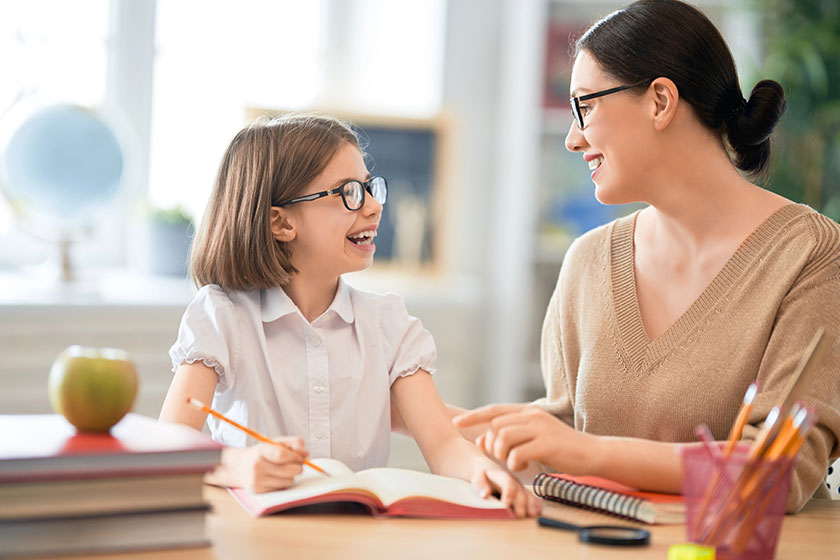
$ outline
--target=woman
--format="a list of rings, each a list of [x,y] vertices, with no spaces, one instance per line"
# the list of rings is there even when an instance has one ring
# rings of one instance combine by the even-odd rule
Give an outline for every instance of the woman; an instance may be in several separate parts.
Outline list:
[[[818,411],[819,420],[802,449],[793,474],[788,511],[797,511],[812,495],[823,496],[826,467],[838,454],[840,427],[840,343],[840,226],[827,218],[751,183],[769,165],[770,135],[786,107],[781,85],[765,79],[757,84],[746,101],[742,96],[732,56],[715,26],[698,9],[677,0],[641,0],[596,22],[577,42],[571,84],[573,120],[565,147],[581,154],[591,170],[597,199],[606,205],[645,201],[649,207],[582,235],[569,249],[544,321],[541,360],[548,395],[532,405],[494,405],[460,415],[453,421],[497,458],[518,471],[532,460],[568,473],[598,475],[645,489],[679,493],[681,482],[680,446],[695,440],[694,428],[707,423],[716,439],[725,440],[749,384],[757,381],[760,390],[742,439],[753,440],[772,406],[780,404],[789,379],[816,329],[822,325],[834,342],[803,402]]]

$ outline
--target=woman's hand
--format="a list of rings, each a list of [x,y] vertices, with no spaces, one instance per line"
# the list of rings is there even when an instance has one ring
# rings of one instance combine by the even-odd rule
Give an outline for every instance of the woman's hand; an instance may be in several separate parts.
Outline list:
[[[500,499],[518,518],[527,517],[536,517],[541,511],[541,501],[533,494],[525,489],[516,478],[505,469],[487,459],[477,466],[473,472],[471,483],[473,487],[479,495],[486,498],[496,491],[500,494]]]
[[[207,483],[225,486],[240,487],[258,493],[287,488],[293,483],[294,477],[302,472],[303,462],[309,455],[300,437],[284,437],[274,440],[285,445],[276,445],[268,443],[259,443],[253,446],[244,448],[224,448],[222,455],[222,464],[204,478]]]
[[[499,407],[504,406],[505,410],[509,412],[516,410],[524,410],[532,405],[529,403],[511,403],[502,405],[490,405],[475,409],[470,411],[447,405],[452,417],[452,423],[457,428],[464,438],[474,441],[489,428],[489,418],[485,419],[483,414],[479,414],[492,407]]]
[[[488,428],[475,441],[479,447],[515,472],[525,469],[530,461],[537,461],[571,474],[584,474],[591,470],[592,444],[596,441],[594,436],[577,431],[552,415],[534,406],[517,404],[511,405],[500,404],[485,406],[455,417],[452,422],[459,428],[487,422]]]

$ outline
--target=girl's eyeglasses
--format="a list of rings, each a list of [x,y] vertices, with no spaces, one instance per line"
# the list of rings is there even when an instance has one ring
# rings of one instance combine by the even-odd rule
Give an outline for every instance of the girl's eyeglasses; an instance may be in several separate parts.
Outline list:
[[[366,191],[370,193],[377,202],[384,205],[387,198],[387,183],[385,179],[379,176],[370,178],[366,183],[355,180],[347,181],[336,188],[324,191],[308,194],[275,204],[273,205],[281,207],[301,202],[314,200],[334,194],[340,194],[343,202],[346,208],[351,211],[358,211],[364,206]]]
[[[650,81],[648,80],[642,80],[642,81],[629,85],[623,85],[581,96],[569,98],[573,117],[579,128],[579,129],[583,130],[585,126],[584,117],[580,103],[581,102],[601,97],[636,87]]]

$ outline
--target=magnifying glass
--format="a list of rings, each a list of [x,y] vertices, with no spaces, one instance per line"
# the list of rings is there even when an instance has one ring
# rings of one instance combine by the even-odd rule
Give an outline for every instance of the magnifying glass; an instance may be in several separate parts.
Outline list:
[[[650,544],[650,534],[647,530],[628,527],[610,525],[580,526],[544,517],[538,517],[538,523],[542,526],[578,532],[580,542],[618,546],[644,546]]]

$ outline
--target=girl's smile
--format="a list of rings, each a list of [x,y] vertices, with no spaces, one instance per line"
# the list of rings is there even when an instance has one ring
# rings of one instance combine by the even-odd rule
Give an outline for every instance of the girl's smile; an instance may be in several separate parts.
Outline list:
[[[348,235],[347,239],[350,244],[360,251],[372,253],[375,252],[376,247],[374,241],[375,236],[376,238],[378,226],[374,225],[362,229]]]

